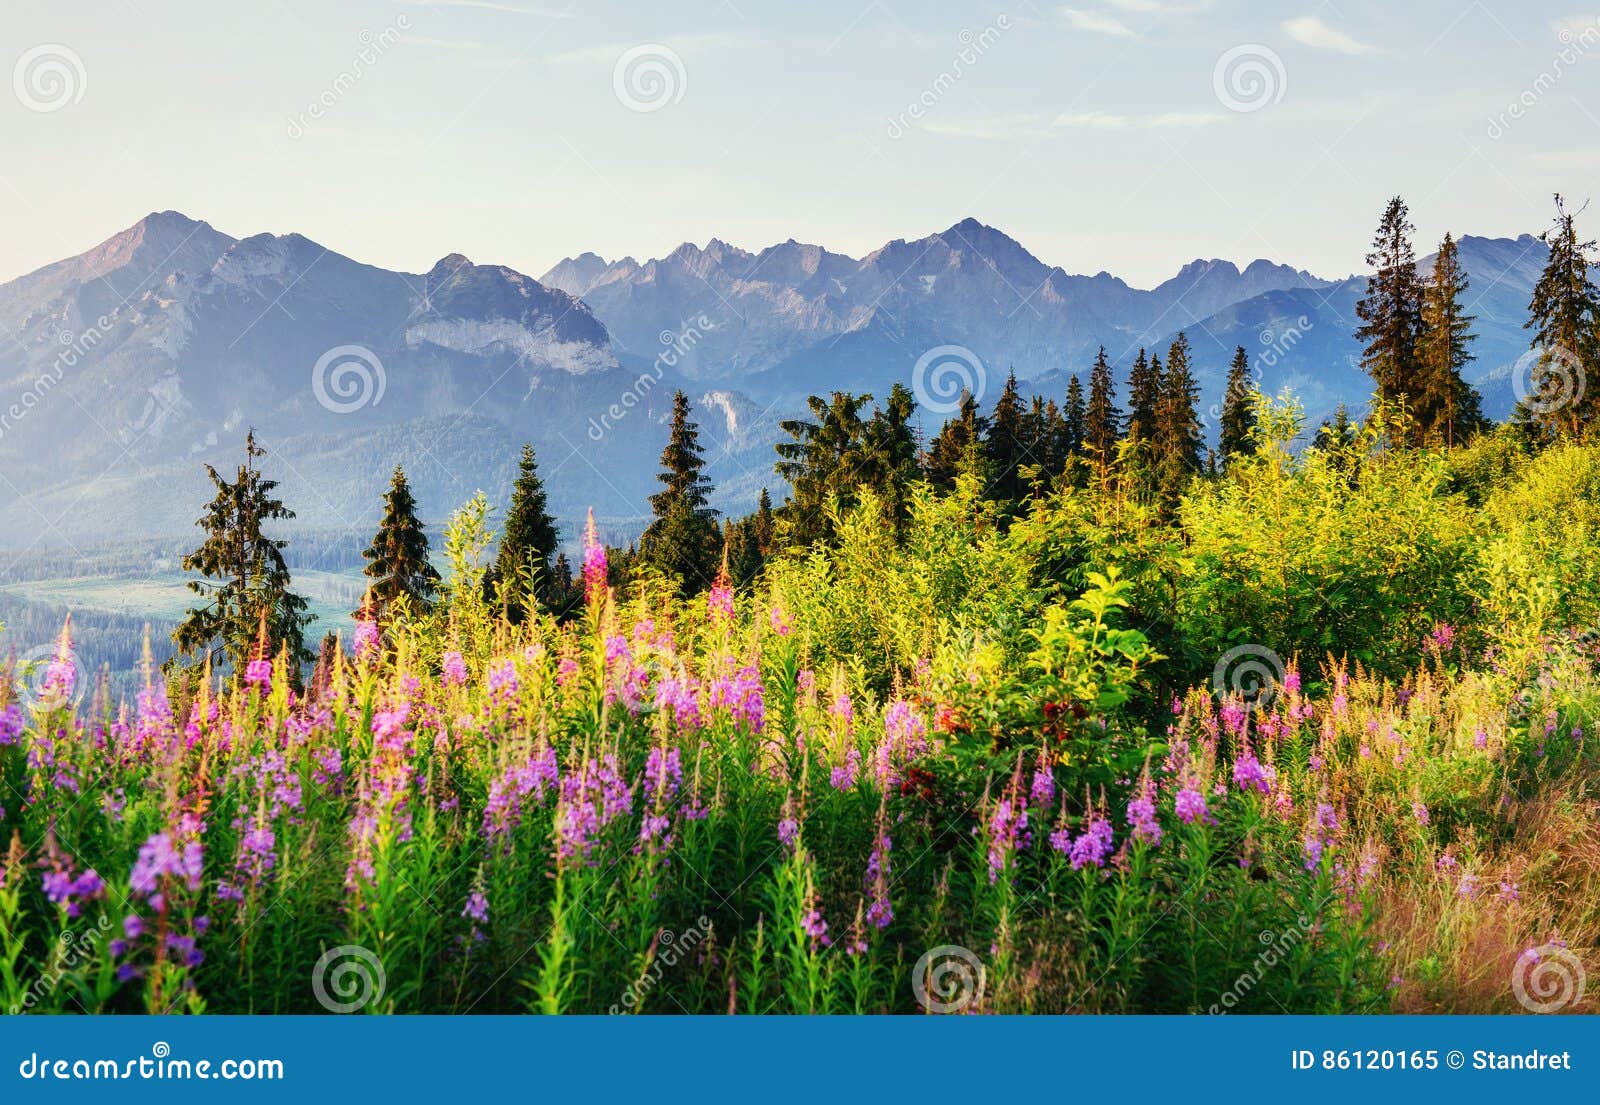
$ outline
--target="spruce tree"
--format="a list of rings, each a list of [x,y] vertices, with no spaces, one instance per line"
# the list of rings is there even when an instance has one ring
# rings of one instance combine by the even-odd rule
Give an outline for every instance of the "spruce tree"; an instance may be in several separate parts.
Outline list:
[[[1479,396],[1463,376],[1463,368],[1474,359],[1467,346],[1475,339],[1471,331],[1473,316],[1467,315],[1461,299],[1469,285],[1454,239],[1448,232],[1439,248],[1430,281],[1424,292],[1422,311],[1423,330],[1417,347],[1425,398],[1419,403],[1418,417],[1424,434],[1451,447],[1477,431],[1483,421]]]
[[[661,456],[662,471],[657,475],[664,489],[649,497],[654,519],[639,538],[638,559],[678,579],[685,595],[711,584],[720,558],[722,543],[716,511],[707,506],[711,485],[703,474],[704,463],[696,424],[689,419],[690,404],[681,389],[675,395],[669,438]]]
[[[1422,288],[1410,239],[1413,230],[1406,205],[1398,195],[1388,203],[1366,260],[1373,270],[1368,278],[1366,294],[1356,305],[1356,312],[1362,323],[1355,335],[1365,343],[1362,364],[1374,381],[1379,400],[1385,403],[1403,403],[1413,414],[1425,387],[1418,361],[1417,348],[1421,325]]]
[[[1003,503],[1020,501],[1026,494],[1026,487],[1019,470],[1028,460],[1026,416],[1020,397],[1014,372],[1009,374],[991,415],[988,433],[982,444],[984,458],[987,462],[990,481],[986,497]]]
[[[416,512],[416,504],[402,468],[397,465],[393,472],[390,489],[384,497],[385,508],[378,530],[363,556],[367,563],[363,571],[370,581],[367,592],[372,612],[380,621],[385,619],[392,604],[404,595],[411,613],[421,613],[430,608],[440,577],[428,560],[429,542]]]
[[[1579,241],[1574,214],[1567,211],[1561,196],[1557,193],[1554,226],[1540,237],[1549,247],[1548,261],[1533,291],[1526,328],[1535,331],[1530,347],[1538,353],[1525,403],[1545,433],[1569,432],[1575,435],[1592,424],[1600,410],[1600,294],[1590,276],[1596,263],[1594,240]]]
[[[1156,433],[1158,407],[1162,391],[1161,366],[1158,355],[1147,360],[1145,350],[1141,347],[1129,375],[1129,401],[1126,436],[1129,441],[1146,441]]]
[[[859,412],[871,399],[870,395],[838,391],[827,400],[815,395],[808,397],[808,407],[814,419],[788,419],[779,426],[792,439],[775,445],[779,458],[774,470],[790,484],[793,494],[783,512],[789,524],[788,538],[801,546],[832,539],[833,533],[826,506],[830,496],[836,497],[842,511],[855,503],[855,491],[863,465],[863,450],[867,427]]]
[[[762,487],[759,496],[753,531],[759,552],[764,559],[771,556],[776,550],[776,540],[774,516],[770,496],[766,487]]]
[[[1230,366],[1220,420],[1219,443],[1222,465],[1225,471],[1236,459],[1253,454],[1256,448],[1254,433],[1256,421],[1255,388],[1250,376],[1248,357],[1244,346],[1238,346]]]
[[[930,446],[924,459],[924,466],[929,482],[942,491],[954,488],[958,476],[968,473],[983,475],[982,445],[987,429],[987,419],[980,415],[977,402],[970,392],[964,392],[956,417],[946,421]]]
[[[504,598],[507,616],[514,623],[520,622],[536,597],[549,602],[551,595],[551,560],[558,546],[558,532],[547,507],[547,495],[538,472],[534,449],[531,444],[524,443],[497,555],[492,572]]]
[[[1083,389],[1078,376],[1075,374],[1070,377],[1066,394],[1066,403],[1063,416],[1062,431],[1063,438],[1062,446],[1064,457],[1075,457],[1081,454],[1084,447],[1087,417]]]
[[[1116,404],[1115,383],[1113,373],[1102,346],[1091,369],[1089,396],[1084,420],[1083,447],[1100,466],[1108,465],[1114,460],[1121,431],[1121,413]]]
[[[228,660],[240,671],[250,659],[259,626],[264,622],[272,643],[285,649],[296,664],[311,658],[304,645],[304,629],[311,620],[306,599],[290,591],[291,577],[283,556],[287,541],[268,537],[262,531],[263,524],[295,517],[274,494],[278,481],[265,478],[255,462],[266,453],[257,443],[252,429],[245,440],[245,457],[232,483],[222,477],[213,465],[205,467],[217,493],[197,523],[206,535],[200,547],[180,560],[183,570],[200,573],[203,579],[188,581],[188,588],[206,601],[189,609],[173,635],[178,657],[196,656],[217,666]]]
[[[901,382],[892,386],[888,400],[874,412],[861,431],[861,442],[852,483],[857,486],[869,488],[877,495],[886,517],[898,536],[903,535],[910,516],[910,487],[918,476],[918,440],[912,421],[916,409],[915,394]]]
[[[1188,340],[1181,331],[1170,346],[1165,370],[1161,374],[1155,426],[1157,438],[1153,443],[1163,500],[1167,504],[1173,504],[1192,476],[1201,471],[1203,456],[1203,430],[1197,412],[1198,387],[1193,376]]]

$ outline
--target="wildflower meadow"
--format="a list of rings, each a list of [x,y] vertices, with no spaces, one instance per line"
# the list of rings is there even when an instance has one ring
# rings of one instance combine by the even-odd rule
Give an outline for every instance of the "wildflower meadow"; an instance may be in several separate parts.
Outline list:
[[[14,1012],[363,1013],[1273,1013],[1581,1011],[1600,919],[1594,728],[1600,705],[1600,446],[1533,442],[1509,426],[1449,450],[1363,434],[1295,451],[1293,408],[1261,400],[1256,450],[1165,503],[1091,465],[1005,511],[966,473],[945,490],[914,486],[896,528],[871,490],[825,504],[832,539],[774,555],[746,579],[722,564],[705,590],[641,569],[623,578],[591,525],[571,602],[510,608],[486,583],[495,516],[477,500],[447,527],[436,602],[366,607],[354,634],[303,665],[261,615],[247,662],[145,667],[131,695],[75,664],[70,623],[53,658],[9,674],[0,716],[0,1002]]]

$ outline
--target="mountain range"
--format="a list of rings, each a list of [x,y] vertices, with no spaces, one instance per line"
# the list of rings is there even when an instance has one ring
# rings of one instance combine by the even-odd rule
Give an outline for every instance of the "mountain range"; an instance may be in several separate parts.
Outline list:
[[[479,488],[503,505],[522,440],[534,442],[552,502],[569,541],[591,504],[613,540],[630,539],[642,526],[675,387],[694,400],[719,508],[746,511],[764,484],[782,496],[770,464],[779,421],[802,409],[805,395],[841,388],[883,394],[934,347],[961,346],[980,368],[988,402],[1013,370],[1026,390],[1058,397],[1103,344],[1123,375],[1139,346],[1163,350],[1180,330],[1188,333],[1211,422],[1234,346],[1244,345],[1266,391],[1291,388],[1315,419],[1342,401],[1359,408],[1370,389],[1353,335],[1364,278],[1324,279],[1282,263],[1195,260],[1152,289],[1139,289],[1106,272],[1077,276],[1041,261],[1008,235],[970,219],[916,241],[895,240],[859,259],[791,240],[753,253],[714,239],[644,262],[585,254],[564,260],[538,278],[453,253],[419,274],[362,264],[296,234],[235,238],[172,210],[150,215],[88,251],[0,286],[0,546],[19,548],[189,533],[210,491],[203,465],[231,472],[245,431],[254,426],[301,529],[347,533],[371,528],[393,465],[404,464],[426,518],[438,520]],[[1477,339],[1472,373],[1493,416],[1512,407],[1509,366],[1528,345],[1523,324],[1530,291],[1546,258],[1544,243],[1526,234],[1516,239],[1461,238]],[[922,429],[934,433],[942,416],[929,412]]]

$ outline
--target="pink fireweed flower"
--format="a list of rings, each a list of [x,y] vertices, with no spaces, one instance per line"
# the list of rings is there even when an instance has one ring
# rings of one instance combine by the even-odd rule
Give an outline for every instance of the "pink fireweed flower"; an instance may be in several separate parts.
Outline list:
[[[1411,811],[1416,823],[1420,826],[1427,826],[1430,822],[1430,814],[1425,804],[1420,801],[1414,801],[1411,807]]]
[[[1102,868],[1112,851],[1114,840],[1114,833],[1109,820],[1097,814],[1091,814],[1083,832],[1071,845],[1069,858],[1072,869],[1076,871],[1086,866]],[[1063,850],[1053,836],[1052,842],[1058,851]]]
[[[859,775],[861,755],[859,749],[852,748],[846,753],[845,764],[832,767],[830,774],[830,785],[835,789],[841,791],[848,791],[856,785]]]
[[[247,663],[245,675],[245,681],[247,685],[258,687],[264,691],[270,688],[273,676],[273,666],[272,661],[265,659],[255,659]]]
[[[557,809],[555,823],[559,856],[563,858],[582,858],[587,861],[593,855],[599,834],[614,820],[631,813],[633,793],[620,774],[615,755],[608,754],[600,758],[588,760],[578,774],[569,774],[560,784],[561,796]]]
[[[764,723],[764,693],[758,669],[753,666],[746,666],[729,675],[722,675],[710,685],[708,703],[711,708],[726,708],[736,723],[742,723],[752,733],[761,734]]]
[[[599,541],[592,508],[589,508],[584,538],[584,557],[582,573],[587,601],[593,603],[604,597],[608,583],[608,566],[605,548]]]
[[[1146,772],[1142,777],[1140,788],[1136,796],[1130,801],[1126,811],[1126,819],[1135,840],[1147,842],[1152,846],[1158,846],[1162,839],[1162,831],[1156,818],[1154,783]]]
[[[1235,785],[1242,791],[1255,790],[1262,794],[1270,794],[1276,776],[1273,768],[1261,764],[1247,744],[1241,755],[1234,763],[1232,774]]]
[[[381,634],[376,620],[356,620],[353,647],[355,659],[363,663],[375,661],[381,653]]]
[[[444,652],[441,663],[441,680],[444,686],[450,687],[463,686],[468,680],[468,671],[462,653],[455,650]]]
[[[1031,835],[1026,807],[1014,806],[1010,798],[1003,798],[997,803],[989,824],[990,838],[988,853],[989,881],[994,884],[1017,850],[1027,848],[1031,843]]]
[[[151,835],[140,848],[130,876],[130,888],[138,895],[155,901],[163,881],[168,878],[180,879],[190,890],[199,890],[204,856],[198,839],[177,844],[170,833],[163,832]]]
[[[24,727],[25,721],[19,704],[12,703],[0,711],[0,747],[16,744]]]
[[[828,712],[830,716],[842,722],[844,731],[848,733],[852,731],[856,715],[849,692],[841,690],[835,697],[829,707]]]
[[[735,617],[734,593],[726,574],[725,564],[707,594],[707,610],[709,620],[714,624],[724,624],[731,623]]]
[[[864,880],[869,899],[866,915],[867,922],[880,929],[888,927],[894,917],[889,892],[889,878],[891,871],[890,853],[892,849],[892,841],[887,832],[883,832],[877,839],[873,850],[869,856]]]
[[[1030,803],[1041,808],[1047,808],[1054,804],[1056,792],[1053,770],[1042,751],[1037,758],[1034,772],[1032,776],[1030,788]]]
[[[561,780],[555,749],[547,746],[533,752],[526,761],[509,766],[490,782],[482,820],[482,835],[489,841],[501,840],[521,824],[526,806],[543,804],[547,791],[553,790]],[[505,847],[509,849],[511,841],[505,840]]]
[[[792,625],[786,612],[781,605],[773,605],[769,611],[769,625],[772,631],[783,637],[787,637],[792,631]]]
[[[1441,622],[1437,624],[1429,635],[1428,644],[1433,648],[1442,653],[1450,650],[1454,643],[1456,635],[1455,628],[1446,623]]]
[[[1176,815],[1183,824],[1191,824],[1197,821],[1204,823],[1208,821],[1209,817],[1206,799],[1200,791],[1190,786],[1184,786],[1176,795],[1174,809]]]

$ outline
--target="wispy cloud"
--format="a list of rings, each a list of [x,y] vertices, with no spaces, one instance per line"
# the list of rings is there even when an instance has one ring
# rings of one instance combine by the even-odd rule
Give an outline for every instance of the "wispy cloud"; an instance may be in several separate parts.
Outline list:
[[[551,19],[570,19],[576,16],[570,8],[563,9],[545,6],[519,4],[509,0],[400,0],[410,6],[430,8],[469,8],[499,12],[538,16]]]
[[[1217,113],[1201,112],[1174,112],[1133,115],[1094,111],[1062,114],[1053,121],[1053,127],[1108,130],[1162,129],[1196,127],[1224,121],[1227,117]]]
[[[1078,30],[1121,37],[1137,37],[1135,32],[1114,16],[1106,13],[1064,7],[1059,9],[1059,13],[1069,26]]]
[[[711,31],[669,35],[660,40],[679,54],[688,54],[747,49],[762,41],[758,35],[737,31]],[[626,51],[641,44],[637,41],[618,42],[581,47],[552,54],[549,59],[552,63],[613,64]]]
[[[1306,16],[1285,21],[1282,26],[1284,30],[1290,37],[1303,44],[1316,48],[1351,54],[1357,54],[1367,51],[1366,46],[1314,16]]]
[[[1215,0],[1106,0],[1110,5],[1124,11],[1154,14],[1191,14],[1211,10],[1215,5]]]

